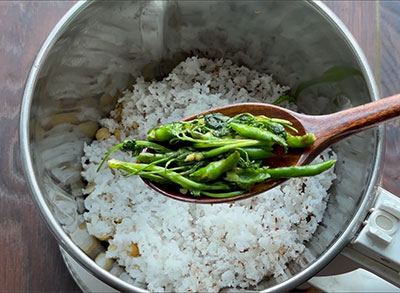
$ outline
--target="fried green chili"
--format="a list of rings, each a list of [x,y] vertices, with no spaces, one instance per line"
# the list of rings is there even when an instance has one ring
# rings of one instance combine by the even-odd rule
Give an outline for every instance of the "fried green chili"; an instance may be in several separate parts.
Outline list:
[[[172,132],[174,125],[175,124],[167,124],[151,129],[148,133],[147,138],[149,141],[158,142],[164,142],[169,140],[173,138],[174,136],[173,132]]]
[[[257,116],[247,113],[243,113],[230,118],[219,113],[214,113],[198,117],[190,121],[172,123],[159,126],[150,130],[147,136],[148,141],[127,140],[115,146],[108,152],[99,166],[98,172],[113,152],[118,150],[131,153],[137,162],[125,162],[112,159],[108,161],[108,166],[114,169],[120,174],[127,177],[137,175],[147,179],[157,184],[169,184],[178,188],[183,192],[196,196],[200,195],[217,198],[232,197],[237,196],[251,189],[254,185],[268,180],[294,177],[313,176],[325,171],[336,163],[332,160],[312,165],[275,168],[268,168],[268,158],[272,157],[276,160],[279,152],[275,151],[277,146],[284,148],[287,153],[292,148],[305,148],[313,144],[316,138],[311,132],[303,135],[292,135],[299,132],[291,122],[283,119],[266,117],[262,115]]]
[[[294,148],[304,148],[308,146],[311,146],[315,141],[315,135],[311,133],[308,133],[302,136],[294,136],[288,133],[287,136],[287,143],[289,147]]]
[[[299,177],[314,176],[319,174],[325,171],[331,167],[336,163],[336,160],[330,160],[319,163],[311,165],[300,166],[296,166],[284,167],[272,169],[266,169],[266,171],[270,176],[271,179],[277,179],[286,178]]]
[[[287,147],[287,143],[284,138],[281,137],[265,129],[261,129],[256,127],[244,124],[236,123],[229,123],[230,127],[240,135],[247,138],[254,139],[267,142],[271,142],[276,143],[286,148]]]
[[[220,160],[209,163],[208,165],[204,167],[199,169],[190,175],[190,179],[201,182],[207,182],[216,180],[226,172],[234,168],[238,164],[240,156],[239,152],[235,151],[234,153],[230,155],[225,159]]]

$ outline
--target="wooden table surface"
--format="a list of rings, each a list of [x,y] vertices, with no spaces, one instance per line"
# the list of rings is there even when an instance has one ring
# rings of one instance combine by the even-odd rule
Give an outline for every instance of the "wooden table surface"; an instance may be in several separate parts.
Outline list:
[[[79,291],[78,287],[70,276],[60,255],[57,243],[42,221],[30,197],[24,177],[21,163],[18,136],[19,109],[25,82],[31,65],[42,43],[57,22],[74,2],[58,1],[28,1],[24,2],[12,1],[0,1],[0,134],[0,151],[0,291]],[[387,96],[400,92],[399,64],[400,60],[400,1],[324,1],[327,5],[338,15],[351,31],[363,50],[376,77],[382,96]],[[400,196],[400,165],[398,161],[400,153],[400,119],[387,124],[386,151],[383,173],[383,187]]]

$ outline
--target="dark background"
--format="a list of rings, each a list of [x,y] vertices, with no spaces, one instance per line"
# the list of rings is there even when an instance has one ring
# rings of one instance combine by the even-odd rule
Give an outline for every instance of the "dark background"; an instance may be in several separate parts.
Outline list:
[[[75,291],[79,290],[67,270],[62,260],[57,243],[42,221],[31,199],[23,174],[19,151],[18,132],[19,109],[26,79],[33,61],[44,40],[58,21],[75,2],[69,1],[0,1],[0,152],[0,291]],[[324,1],[342,20],[352,33],[364,51],[378,83],[382,96],[388,96],[400,92],[399,64],[400,60],[400,1],[359,1]],[[399,172],[400,168],[398,161],[400,150],[400,119],[387,124],[386,153],[383,171],[383,187],[400,196]]]

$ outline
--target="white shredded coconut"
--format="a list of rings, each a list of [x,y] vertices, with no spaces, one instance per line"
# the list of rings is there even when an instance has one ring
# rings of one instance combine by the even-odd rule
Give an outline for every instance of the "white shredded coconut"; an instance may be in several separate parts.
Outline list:
[[[81,175],[89,182],[85,192],[90,193],[85,200],[87,228],[90,234],[100,239],[107,239],[113,249],[108,249],[106,257],[115,259],[137,284],[146,284],[150,291],[216,291],[228,287],[247,288],[258,283],[267,276],[285,279],[284,271],[288,262],[296,259],[305,250],[304,242],[310,239],[322,219],[328,197],[328,190],[336,176],[332,169],[315,177],[291,179],[282,185],[258,196],[230,204],[204,205],[189,204],[170,199],[152,190],[135,176],[125,178],[105,167],[97,174],[97,167],[108,150],[119,142],[114,135],[106,140],[94,141],[89,145],[85,145],[82,163],[84,170]],[[132,91],[126,91],[119,101],[123,106],[121,121],[117,124],[113,119],[100,120],[101,126],[121,130],[121,138],[144,139],[148,130],[157,125],[179,120],[208,109],[234,103],[247,102],[272,102],[290,88],[276,84],[270,75],[262,74],[244,67],[240,67],[227,60],[215,60],[193,57],[181,63],[162,81],[145,82],[143,78],[136,79]],[[315,162],[336,158],[335,154],[328,149]],[[116,151],[112,157],[122,160],[133,160],[128,154]],[[132,243],[137,244],[140,256],[132,257]],[[296,110],[296,105],[285,102],[282,106]],[[114,110],[110,117],[115,118],[117,114]]]

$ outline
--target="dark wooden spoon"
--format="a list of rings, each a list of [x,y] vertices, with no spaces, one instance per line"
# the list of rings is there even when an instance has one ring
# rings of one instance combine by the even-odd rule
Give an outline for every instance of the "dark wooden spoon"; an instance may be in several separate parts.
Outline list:
[[[320,153],[330,145],[344,138],[378,124],[400,115],[400,94],[392,96],[380,100],[327,115],[312,116],[301,114],[273,105],[258,103],[248,103],[231,105],[213,109],[187,118],[183,121],[191,120],[201,115],[218,112],[231,117],[237,114],[248,112],[254,115],[264,115],[268,117],[285,119],[291,121],[294,127],[299,130],[299,135],[307,133],[314,133],[316,137],[316,141],[312,146],[300,151],[290,151],[276,159],[266,161],[266,165],[273,167],[279,167],[308,164]],[[166,185],[155,184],[146,180],[146,182],[149,186],[162,194],[177,200],[194,203],[204,203],[208,204],[229,202],[251,197],[279,185],[287,179],[272,180],[261,183],[254,186],[251,191],[235,197],[227,198],[194,197],[190,195],[181,194],[178,189],[174,190],[170,187]]]

